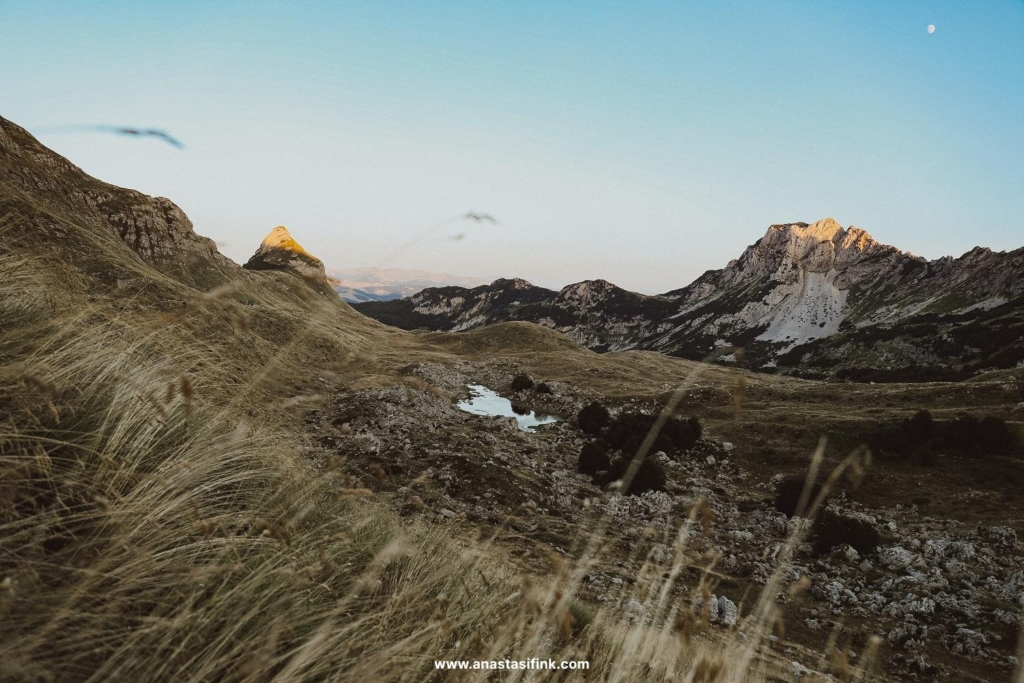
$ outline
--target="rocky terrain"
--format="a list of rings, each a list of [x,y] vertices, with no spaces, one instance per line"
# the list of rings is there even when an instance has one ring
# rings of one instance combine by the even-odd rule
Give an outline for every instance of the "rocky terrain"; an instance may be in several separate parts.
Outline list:
[[[333,291],[329,285],[324,266],[321,260],[307,252],[291,235],[285,226],[277,226],[264,238],[256,252],[242,267],[248,270],[274,270],[285,271],[297,274],[313,287],[323,293]]]
[[[417,363],[403,369],[408,381],[384,388],[353,388],[334,395],[328,408],[308,414],[311,456],[324,468],[341,458],[363,485],[379,491],[405,514],[455,528],[470,528],[512,551],[525,566],[543,574],[549,552],[577,558],[586,551],[587,534],[602,518],[613,521],[607,564],[598,565],[586,578],[583,594],[594,603],[611,605],[632,618],[645,619],[641,575],[671,558],[673,530],[695,505],[707,505],[708,533],[695,539],[690,551],[694,563],[679,591],[685,596],[702,580],[702,558],[716,557],[709,617],[716,629],[736,628],[776,571],[785,579],[775,598],[783,606],[789,653],[797,673],[814,671],[805,649],[849,648],[852,663],[873,634],[879,636],[892,674],[936,680],[1003,680],[1017,666],[1016,651],[1024,592],[1024,551],[1012,526],[966,523],[949,515],[931,516],[925,498],[879,506],[864,502],[855,487],[839,491],[828,503],[829,511],[871,526],[881,538],[877,546],[859,551],[842,542],[824,552],[805,537],[790,562],[778,564],[786,540],[810,524],[779,511],[773,503],[784,474],[764,477],[756,452],[710,436],[679,458],[656,453],[667,474],[666,490],[610,499],[576,468],[585,438],[571,416],[597,395],[566,382],[548,381],[553,394],[511,390],[511,379],[525,369],[518,362],[459,362],[453,364]],[[453,406],[471,382],[494,387],[540,411],[564,416],[564,420],[529,433],[517,429],[512,418],[486,418],[463,413]],[[1001,494],[967,488],[954,496],[966,508]],[[621,401],[617,410],[656,409],[656,402],[638,397]],[[694,390],[711,398],[713,383]],[[868,476],[886,478],[886,465]]]
[[[266,448],[276,457],[285,442],[302,446],[297,466],[333,488],[325,498],[367,498],[417,530],[422,524],[538,585],[568,564],[584,574],[574,597],[584,609],[710,644],[764,640],[757,656],[786,665],[783,680],[842,680],[867,657],[881,662],[876,680],[1005,681],[1014,675],[1024,595],[1022,558],[1024,459],[1014,454],[941,452],[913,458],[880,451],[870,459],[861,447],[879,425],[899,424],[924,409],[945,422],[969,414],[998,421],[1019,437],[1024,413],[1024,375],[1012,365],[957,382],[839,383],[750,371],[737,362],[714,366],[638,348],[672,335],[664,320],[686,320],[697,331],[746,329],[778,365],[799,351],[808,367],[843,350],[856,357],[859,335],[891,329],[903,346],[936,342],[926,332],[988,336],[1013,329],[1019,252],[926,262],[875,243],[864,233],[827,224],[779,226],[725,270],[709,272],[687,290],[644,298],[599,281],[551,292],[511,279],[471,290],[429,290],[407,302],[440,320],[457,315],[465,332],[404,333],[357,314],[324,283],[322,267],[282,227],[274,230],[244,269],[218,254],[171,202],[95,181],[15,125],[0,118],[0,229],[13,224],[0,255],[19,267],[2,273],[4,320],[22,321],[21,299],[103,334],[101,346],[153,344],[166,366],[152,376],[160,392],[119,379],[122,367],[109,370],[131,411],[154,410],[140,429],[148,443],[178,442],[160,435],[173,406],[184,429],[204,405],[239,422],[230,432],[214,434],[211,453],[251,439],[245,424],[286,435]],[[678,452],[651,454],[665,481],[643,495],[619,495],[579,469],[582,448],[596,439],[577,420],[581,408],[596,401],[616,415],[657,415],[679,386],[686,386],[675,414],[703,425],[700,440]],[[23,537],[27,557],[45,572],[16,574],[28,586],[68,563],[69,576],[112,580],[111,565],[125,547],[86,572],[62,515],[117,508],[122,501],[100,487],[119,463],[93,448],[79,460],[35,455],[5,496],[72,462],[56,489],[13,498],[4,515],[53,516],[57,541]],[[64,390],[19,365],[4,366],[4,402],[25,393],[45,420],[57,422],[61,441],[73,433],[59,420],[79,418],[80,358],[74,355]],[[318,540],[303,548],[260,509],[243,509],[226,539],[285,549],[276,576],[300,577],[331,565]],[[785,505],[786,483],[803,477],[817,448],[823,473],[835,471],[855,452],[854,476],[840,479],[815,523]],[[514,419],[473,416],[456,408],[471,384],[487,385],[520,406],[560,418],[531,432],[519,430]],[[203,609],[172,613],[181,602],[176,584],[135,632],[168,633]],[[27,636],[8,618],[9,642],[71,643],[78,652],[74,625],[60,617]],[[117,477],[123,499],[159,488],[156,470],[143,469]],[[974,372],[978,354],[1014,353],[1020,340],[975,340],[959,361]],[[187,528],[186,544],[221,541],[201,518],[167,515]],[[782,623],[758,635],[756,609],[761,598],[781,608]],[[285,612],[320,590],[312,579],[267,607]],[[679,573],[669,596],[676,617],[666,621],[654,605],[665,574]],[[545,324],[472,320],[501,311],[544,313]],[[168,548],[131,566],[152,581],[179,565],[158,565]],[[73,583],[51,585],[55,604],[100,593]],[[206,505],[244,499],[233,475]],[[47,344],[25,335],[41,374],[50,365]],[[857,306],[859,288],[871,285],[885,304]],[[111,621],[123,618],[135,587],[113,602]],[[989,308],[963,302],[986,294],[1007,299]],[[735,299],[753,280],[767,299]],[[4,576],[2,600],[26,595]],[[303,551],[319,559],[302,570],[291,561]],[[82,469],[95,466],[98,477],[81,491]],[[636,326],[631,310],[641,310],[653,327]],[[166,470],[184,477],[192,469],[171,461]],[[135,516],[124,514],[117,524],[136,529]]]
[[[43,146],[20,126],[0,117],[0,173],[5,191],[0,200],[0,216],[14,216],[33,222],[40,230],[30,238],[48,240],[54,248],[65,250],[81,249],[89,252],[101,247],[95,244],[76,244],[75,231],[56,217],[55,211],[71,211],[76,221],[96,228],[97,239],[109,238],[129,247],[139,260],[193,284],[205,286],[222,283],[235,266],[218,252],[213,241],[195,233],[191,222],[181,209],[167,198],[153,198],[133,190],[114,186],[90,177],[72,163]],[[109,281],[117,281],[118,273],[110,272],[104,276]],[[21,237],[16,234],[4,236],[15,241]],[[38,200],[45,196],[45,207]]]
[[[640,347],[640,340],[655,333],[658,321],[673,311],[673,304],[664,298],[647,296],[627,291],[602,280],[583,282],[567,286],[558,292],[535,286],[519,278],[497,280],[490,284],[469,289],[460,287],[427,288],[408,298],[394,301],[357,304],[357,310],[384,323],[407,329],[462,331],[501,321],[525,321],[537,323],[558,331],[579,343],[598,351],[620,350]]]
[[[875,241],[866,231],[825,219],[812,224],[798,223],[771,226],[765,235],[724,268],[707,272],[687,287],[654,297],[630,293],[601,280],[573,284],[558,292],[537,288],[521,280],[500,280],[486,287],[428,289],[405,301],[361,304],[359,311],[403,329],[464,330],[499,321],[526,320],[555,329],[596,351],[646,349],[693,359],[703,358],[722,348],[743,347],[746,366],[764,370],[874,381],[964,378],[984,369],[1015,367],[1024,360],[1024,249],[998,253],[979,247],[958,258],[946,257],[931,262]],[[726,354],[722,361],[736,362],[735,356]]]

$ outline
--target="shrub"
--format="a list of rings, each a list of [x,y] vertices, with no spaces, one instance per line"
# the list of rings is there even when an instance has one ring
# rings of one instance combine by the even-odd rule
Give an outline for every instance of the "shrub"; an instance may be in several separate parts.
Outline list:
[[[903,429],[910,438],[922,441],[928,441],[934,438],[938,435],[938,426],[930,412],[926,410],[920,410],[911,418],[904,421]]]
[[[814,521],[811,531],[812,550],[819,555],[828,553],[834,547],[845,544],[849,545],[862,555],[868,555],[875,551],[879,543],[879,533],[871,523],[857,518],[847,516],[825,507],[820,512]]]
[[[577,422],[580,430],[587,434],[594,435],[598,434],[610,422],[610,415],[608,409],[604,406],[596,402],[592,402],[583,408],[578,415]]]
[[[571,634],[573,638],[578,638],[594,622],[595,616],[594,612],[584,604],[576,600],[572,600],[569,605],[569,611],[572,620],[571,627]]]
[[[979,449],[986,453],[1005,455],[1013,454],[1020,450],[1020,444],[1017,437],[1003,419],[989,415],[981,420],[976,429],[976,438]]]
[[[631,434],[627,441],[617,448],[623,455],[631,457],[636,455],[639,451],[646,436],[647,432]],[[672,454],[678,451],[673,441],[664,434],[659,434],[648,451],[647,455],[653,455],[660,451],[668,454]]]
[[[882,426],[869,436],[867,441],[872,452],[882,457],[902,459],[911,455],[918,447],[915,443],[901,427],[893,426]]]
[[[980,428],[980,421],[972,415],[963,415],[947,423],[943,439],[944,445],[965,454],[972,455],[980,455],[980,445],[978,439]]]
[[[513,378],[511,386],[513,392],[516,392],[528,390],[534,388],[534,382],[526,373],[520,373]]]
[[[703,435],[703,427],[696,416],[692,416],[686,421],[695,437],[695,442],[700,440]]]
[[[594,476],[601,471],[608,471],[611,465],[609,456],[605,448],[595,442],[585,443],[581,450],[578,461],[578,471],[583,474]]]
[[[629,495],[640,495],[649,491],[663,491],[667,480],[664,470],[660,464],[654,459],[649,457],[643,461],[627,489],[623,492]],[[606,485],[625,476],[632,461],[631,457],[623,457],[616,458],[611,464],[608,473],[603,477],[594,481],[601,485]]]
[[[783,480],[777,487],[773,505],[775,509],[789,517],[796,515],[805,484],[806,478],[802,476],[791,476]],[[811,506],[820,494],[822,489],[821,485],[815,481],[812,487],[811,492],[806,504],[807,507]]]
[[[937,452],[950,452],[975,457],[994,455],[1013,455],[1022,453],[1022,445],[1020,439],[1003,419],[993,416],[987,416],[980,419],[971,415],[962,415],[953,420],[937,422],[927,410],[921,410],[912,417],[896,424],[880,424],[866,439],[873,451],[882,456],[901,458],[913,458],[922,465],[933,466],[937,463]]]
[[[665,489],[666,477],[664,470],[660,464],[654,458],[648,458],[644,460],[626,491],[630,495],[640,495],[649,491],[662,491]]]
[[[608,429],[607,438],[610,446],[628,455],[635,453],[656,422],[658,416],[632,412],[624,413],[611,422]],[[664,451],[671,454],[694,447],[702,434],[702,427],[695,417],[685,420],[671,417],[663,426],[650,452]]]

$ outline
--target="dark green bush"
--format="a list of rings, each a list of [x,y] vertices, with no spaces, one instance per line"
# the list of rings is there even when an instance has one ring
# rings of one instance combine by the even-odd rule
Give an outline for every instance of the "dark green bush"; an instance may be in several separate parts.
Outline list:
[[[1001,455],[1008,455],[1016,453],[1022,449],[1018,438],[1003,419],[991,416],[983,417],[975,430],[975,436],[980,450],[984,453],[989,453]]]
[[[695,437],[695,442],[700,440],[703,435],[703,427],[696,416],[691,416],[687,421],[688,424],[692,433]]]
[[[627,440],[616,447],[623,455],[632,457],[638,453],[648,432],[630,434]],[[667,454],[674,454],[678,450],[673,441],[664,434],[659,434],[648,451],[647,455],[652,455],[661,451]]]
[[[926,410],[920,410],[912,417],[904,421],[903,428],[909,438],[923,442],[929,441],[937,437],[939,432],[939,428],[930,412]]]
[[[903,459],[909,457],[922,447],[924,442],[916,441],[908,435],[904,429],[895,425],[882,425],[871,434],[867,441],[872,452],[878,456],[896,459]]]
[[[799,476],[791,476],[780,482],[776,489],[776,493],[773,503],[774,508],[788,517],[796,515],[807,477]],[[805,506],[810,507],[821,493],[822,487],[817,481],[813,486]]]
[[[647,458],[642,463],[633,479],[625,492],[629,495],[640,495],[649,491],[662,491],[665,489],[666,477],[664,470],[660,464],[652,458]]]
[[[513,378],[511,386],[513,392],[516,392],[528,390],[534,388],[534,380],[524,373],[520,373]]]
[[[583,408],[579,413],[577,419],[577,423],[580,430],[589,435],[598,435],[610,421],[610,415],[608,409],[604,406],[596,402],[592,402]]]
[[[578,461],[578,472],[593,476],[602,471],[609,471],[611,463],[606,449],[597,443],[592,442],[584,444],[581,450]]]
[[[924,466],[935,466],[938,453],[958,454],[973,457],[995,455],[1020,455],[1023,449],[1020,438],[1003,419],[993,416],[987,416],[980,419],[971,415],[964,415],[948,421],[936,421],[927,410],[923,410],[897,424],[880,424],[867,436],[866,440],[872,451],[881,456],[905,459],[913,458]]]
[[[667,480],[663,467],[654,459],[649,457],[643,461],[629,485],[624,492],[629,495],[640,495],[649,491],[663,491]],[[616,459],[612,462],[608,471],[604,476],[595,479],[595,483],[604,486],[621,479],[625,476],[633,458],[624,456]]]
[[[610,423],[606,435],[606,439],[611,447],[628,455],[636,453],[639,447],[656,422],[658,416],[633,412],[622,414]],[[671,417],[662,428],[650,452],[664,451],[669,454],[674,454],[694,447],[702,435],[702,427],[695,417],[685,420]]]
[[[573,638],[577,638],[584,633],[589,626],[594,622],[595,616],[594,611],[582,603],[576,600],[572,600],[569,605],[569,611],[572,619],[571,630],[571,634]]]
[[[837,546],[845,544],[849,545],[862,555],[868,555],[875,551],[879,543],[879,533],[872,524],[866,521],[844,515],[835,511],[829,507],[825,507],[819,512],[812,526],[810,539],[813,551],[817,554],[822,555],[827,553]]]

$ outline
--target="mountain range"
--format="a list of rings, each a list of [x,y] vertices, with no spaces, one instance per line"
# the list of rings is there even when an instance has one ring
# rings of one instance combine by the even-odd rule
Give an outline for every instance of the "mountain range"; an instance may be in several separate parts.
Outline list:
[[[408,297],[428,287],[451,286],[458,286],[470,288],[486,284],[486,280],[477,277],[452,275],[447,273],[433,273],[421,270],[392,268],[362,267],[361,268],[333,269],[328,275],[334,290],[348,303],[358,303],[372,301],[384,301]]]
[[[773,226],[737,260],[680,290],[645,297],[597,280],[550,291],[513,278],[481,286],[428,288],[406,300],[358,305],[397,325],[468,331],[413,334],[370,320],[340,299],[324,265],[281,226],[272,229],[243,267],[222,256],[173,202],[96,180],[0,116],[0,516],[1,680],[351,679],[434,679],[432,662],[491,657],[592,657],[604,668],[593,680],[645,681],[703,677],[713,662],[721,680],[806,680],[841,648],[876,643],[854,660],[877,666],[875,680],[1005,680],[1016,660],[1024,591],[1021,429],[1024,383],[1018,371],[995,372],[960,383],[843,384],[750,372],[743,368],[856,377],[858,372],[971,374],[986,367],[1014,367],[1021,362],[1021,251],[998,254],[978,248],[961,257],[925,261],[830,221]],[[794,522],[811,451],[839,479],[815,521]],[[513,414],[527,410],[556,418],[534,433],[519,429],[513,416],[471,414],[464,403],[477,384],[498,393]],[[596,458],[608,474],[633,457],[648,489],[634,497],[586,472]],[[637,442],[677,398],[649,456]],[[673,356],[705,357],[717,349],[731,365],[714,367]],[[573,601],[561,612],[534,600],[543,594]],[[629,650],[662,656],[672,668],[656,669]],[[755,677],[743,669],[756,646]],[[773,634],[786,623],[785,652]]]
[[[928,260],[874,240],[866,231],[827,218],[817,222],[777,224],[724,268],[707,271],[688,286],[652,297],[628,291],[602,280],[583,281],[554,292],[519,279],[499,279],[487,285],[471,286],[477,281],[413,271],[366,269],[333,272],[375,296],[401,294],[439,280],[462,282],[442,287],[430,286],[403,299],[355,303],[357,311],[397,328],[463,331],[502,321],[527,321],[550,328],[595,351],[648,350],[690,359],[713,357],[760,371],[867,381],[964,379],[984,370],[1013,368],[1024,364],[1024,248],[1002,253],[978,246],[962,256]],[[193,287],[211,289],[240,276],[238,267],[217,251],[213,241],[195,234],[188,218],[173,202],[98,181],[46,148],[15,124],[5,120],[0,138],[0,169],[8,192],[1,210],[39,228],[32,240],[51,242],[58,251],[75,242],[74,254],[98,281],[130,292],[133,280],[118,266],[105,263],[99,241],[113,239],[151,267]],[[302,275],[322,293],[334,294],[341,286],[283,230],[270,233],[245,270],[289,270]],[[94,227],[89,243],[72,236],[76,226],[51,218],[55,212],[73,212],[75,223]],[[47,196],[47,211],[40,211],[36,195]],[[6,240],[21,241],[20,234],[8,232]]]
[[[356,309],[385,323],[406,329],[462,331],[501,321],[521,320],[553,328],[595,351],[651,350],[695,360],[712,356],[763,371],[874,381],[965,378],[985,369],[1014,367],[1024,362],[1024,248],[1002,253],[978,246],[962,256],[928,260],[877,241],[864,230],[826,218],[813,223],[776,224],[724,268],[707,271],[688,286],[652,297],[628,291],[600,279],[571,284],[558,291],[537,287],[522,279],[499,279],[486,286],[427,288],[406,299],[358,304]]]

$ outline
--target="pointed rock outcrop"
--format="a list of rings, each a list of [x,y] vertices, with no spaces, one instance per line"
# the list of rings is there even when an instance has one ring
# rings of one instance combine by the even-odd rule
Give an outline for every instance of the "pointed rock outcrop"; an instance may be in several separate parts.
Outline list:
[[[251,270],[282,270],[294,272],[312,283],[327,285],[327,278],[323,262],[305,250],[291,235],[285,226],[277,226],[265,237],[255,254],[244,264],[244,268]]]

